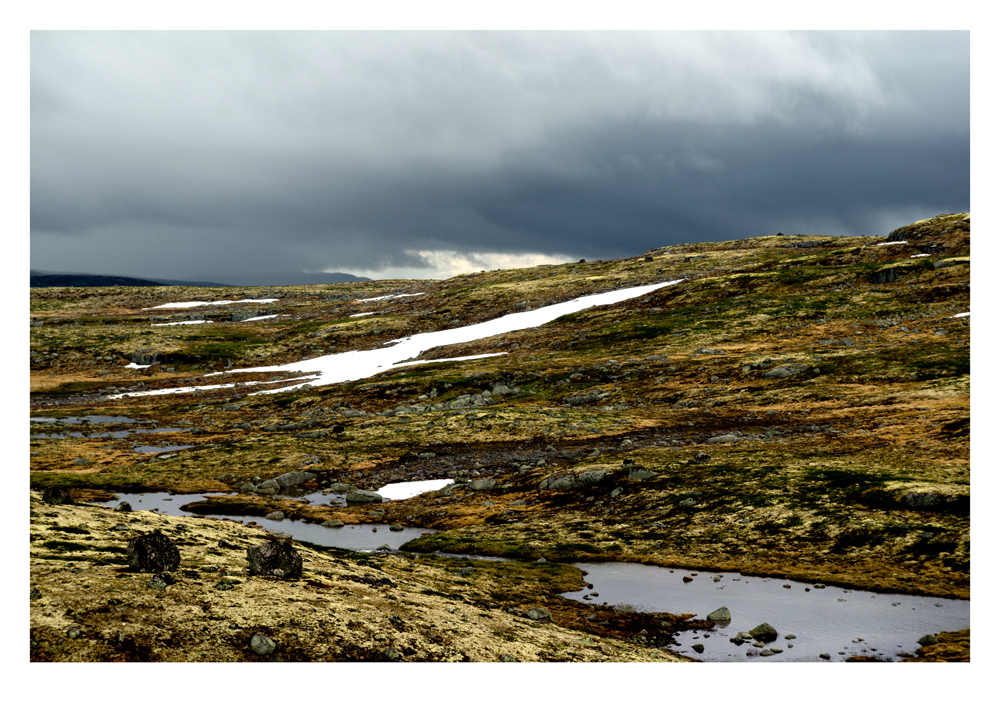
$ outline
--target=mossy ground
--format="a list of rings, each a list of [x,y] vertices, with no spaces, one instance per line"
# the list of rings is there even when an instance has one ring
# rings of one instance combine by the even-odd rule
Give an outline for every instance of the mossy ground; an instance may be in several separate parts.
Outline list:
[[[892,234],[908,243],[877,246],[879,238],[773,237],[666,247],[632,259],[477,273],[438,282],[360,282],[340,285],[207,290],[178,288],[34,289],[32,299],[32,411],[35,416],[128,415],[180,431],[115,439],[92,434],[130,425],[93,427],[91,437],[31,440],[31,483],[34,488],[201,491],[235,489],[240,479],[268,478],[298,467],[318,473],[317,487],[336,480],[371,489],[396,480],[493,477],[496,488],[477,492],[460,483],[455,490],[384,505],[386,520],[439,530],[409,548],[565,561],[614,560],[763,574],[869,589],[968,598],[970,577],[970,319],[952,316],[970,310],[969,216],[961,214],[916,223]],[[677,279],[685,281],[640,298],[567,316],[545,326],[426,352],[425,360],[504,351],[506,356],[405,368],[344,385],[244,398],[245,388],[110,400],[107,394],[224,381],[202,374],[379,346],[402,335],[465,325],[599,291]],[[281,507],[308,520],[373,521],[367,509],[305,506],[291,500],[243,496],[227,501],[250,514]],[[520,391],[483,408],[380,414],[404,404],[443,402],[489,389],[498,382]],[[545,476],[596,466],[611,470],[599,485],[576,491],[544,492],[537,488]],[[218,322],[242,309],[282,315],[271,320],[152,328],[149,317],[180,318],[194,311]],[[142,310],[165,302],[213,299],[278,298],[277,303],[180,310]],[[164,459],[133,453],[135,442],[197,446]],[[162,363],[145,370],[125,370],[128,354],[158,352]],[[629,480],[626,458],[658,474],[653,479]],[[764,378],[765,371],[794,363],[802,370],[781,380]],[[224,380],[267,381],[293,375],[242,374]],[[425,295],[361,303],[370,296],[419,292]],[[565,400],[590,393],[600,400],[571,407]],[[738,440],[718,445],[708,440],[729,432]],[[705,463],[692,462],[699,451],[712,457]],[[67,429],[33,425],[33,431]]]

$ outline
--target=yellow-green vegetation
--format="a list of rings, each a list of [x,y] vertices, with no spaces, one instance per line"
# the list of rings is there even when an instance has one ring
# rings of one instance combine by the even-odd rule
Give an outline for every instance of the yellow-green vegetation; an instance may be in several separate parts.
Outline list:
[[[392,522],[438,530],[405,546],[412,552],[440,551],[549,561],[546,565],[609,560],[795,578],[870,590],[968,598],[970,579],[970,317],[954,317],[970,310],[970,215],[948,214],[902,227],[885,239],[797,235],[669,246],[628,259],[468,274],[444,281],[379,281],[295,287],[32,289],[32,416],[123,415],[173,431],[151,435],[100,435],[137,428],[137,424],[32,424],[33,434],[89,429],[89,436],[31,439],[31,485],[36,490],[62,486],[82,497],[97,490],[240,491],[201,508],[204,513],[261,515],[279,509],[303,521]],[[467,325],[597,292],[680,279],[684,281],[635,299],[562,317],[545,326],[425,352],[423,360],[502,352],[502,356],[406,367],[350,383],[250,397],[251,386],[112,400],[110,394],[231,382],[277,383],[293,374],[235,372],[244,367],[281,364],[354,349],[375,349],[400,336]],[[450,489],[371,508],[311,504],[243,489],[294,469],[316,473],[307,490],[343,483],[374,490],[390,481],[455,478]],[[32,571],[53,564],[35,555],[35,544],[61,558],[108,568],[116,555],[73,550],[80,537],[51,534],[33,543]],[[533,601],[547,605],[560,628],[587,629],[552,584],[531,580]],[[492,592],[518,595],[524,581],[517,568],[491,568]],[[151,310],[164,302],[278,298],[277,302]],[[134,443],[195,446],[175,453],[136,454]],[[213,324],[152,327],[202,314]],[[462,652],[476,660],[497,656],[485,644]],[[139,371],[124,366],[145,354],[156,363]],[[553,650],[553,659],[583,659],[578,652]],[[424,295],[365,302],[359,299],[403,293]],[[94,651],[82,658],[115,660],[110,652]],[[237,320],[250,314],[279,316],[258,322]],[[422,658],[453,658],[438,652],[414,650]],[[51,649],[37,658],[74,658]],[[203,658],[242,658],[219,650]],[[952,659],[965,639],[948,643]],[[353,657],[318,651],[313,658]],[[575,482],[585,471],[595,482]]]

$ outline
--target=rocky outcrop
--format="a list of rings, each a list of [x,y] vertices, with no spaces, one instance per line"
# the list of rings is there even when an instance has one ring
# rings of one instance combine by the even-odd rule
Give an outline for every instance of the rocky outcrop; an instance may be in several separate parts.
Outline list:
[[[581,472],[562,475],[551,475],[542,480],[539,486],[539,490],[570,490],[581,489],[596,484],[610,471],[606,469],[596,469]]]

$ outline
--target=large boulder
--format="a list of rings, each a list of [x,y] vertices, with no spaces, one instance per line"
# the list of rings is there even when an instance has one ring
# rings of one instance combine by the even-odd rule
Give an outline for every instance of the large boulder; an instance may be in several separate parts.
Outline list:
[[[73,498],[70,492],[65,488],[54,487],[56,488],[48,488],[43,491],[42,498],[43,502],[50,504],[74,504]]]
[[[290,471],[272,479],[282,488],[286,488],[298,485],[314,479],[318,476],[314,473],[302,471]]]
[[[581,489],[598,483],[610,471],[607,469],[596,469],[565,475],[551,475],[542,480],[539,486],[539,490],[568,490]]]
[[[775,628],[771,625],[767,623],[763,623],[750,630],[749,634],[756,639],[763,642],[769,642],[777,639],[778,634]]]
[[[350,504],[380,503],[383,501],[383,497],[379,494],[372,491],[356,490],[347,493],[345,497],[346,502]]]
[[[766,379],[780,379],[789,377],[804,371],[810,367],[809,365],[798,363],[775,367],[763,373],[762,377]]]
[[[708,621],[721,622],[730,622],[732,618],[730,611],[727,607],[723,606],[707,615]]]
[[[157,530],[129,540],[127,547],[127,556],[130,569],[134,571],[159,573],[174,571],[178,567],[180,560],[180,554],[174,542]]]
[[[249,564],[250,575],[261,575],[274,576],[285,579],[301,579],[303,562],[301,556],[289,541],[274,537],[264,543],[247,549],[247,557]]]

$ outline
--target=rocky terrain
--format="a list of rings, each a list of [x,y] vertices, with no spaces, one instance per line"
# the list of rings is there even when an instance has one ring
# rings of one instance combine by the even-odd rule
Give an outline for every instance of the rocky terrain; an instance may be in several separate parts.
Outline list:
[[[31,289],[31,415],[31,514],[32,660],[685,660],[669,651],[674,632],[708,626],[689,615],[627,613],[558,597],[585,584],[572,562],[616,561],[817,581],[850,588],[968,599],[970,580],[970,315],[970,260],[970,215],[942,215],[901,227],[886,237],[775,236],[664,247],[627,259],[476,273],[441,281],[379,281],[287,287],[116,287]],[[475,360],[420,363],[351,382],[248,395],[303,375],[239,369],[296,362],[340,352],[375,349],[406,335],[455,328],[600,292],[679,280],[644,296],[575,313],[541,326],[424,352],[423,361],[504,352]],[[268,540],[262,529],[217,518],[224,515],[262,516],[280,509],[289,520],[407,525],[435,530],[394,553],[360,554],[297,544],[305,565],[299,579],[249,575],[246,549]],[[121,491],[235,492],[184,506],[206,518],[117,512],[89,503]],[[455,479],[446,489],[384,504],[305,504],[293,495],[315,490],[376,490],[389,481]],[[150,574],[128,570],[127,542],[159,528],[179,545],[180,563],[160,589]],[[915,658],[968,661],[968,631],[923,648]],[[431,551],[522,559],[494,562],[435,556]],[[49,504],[40,492],[67,489],[76,504]],[[263,656],[250,645],[257,633],[277,646]],[[197,308],[153,309],[163,303],[210,302]],[[269,481],[298,471],[291,491]],[[116,417],[69,425],[61,419],[85,416]],[[186,449],[136,453],[142,444]],[[144,395],[177,387],[196,387],[181,394]]]

